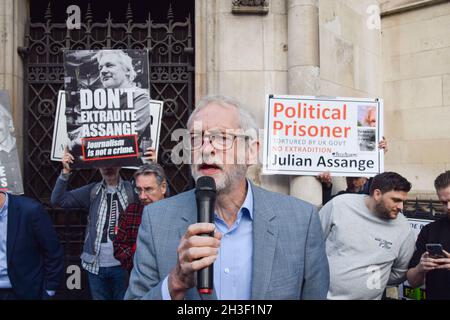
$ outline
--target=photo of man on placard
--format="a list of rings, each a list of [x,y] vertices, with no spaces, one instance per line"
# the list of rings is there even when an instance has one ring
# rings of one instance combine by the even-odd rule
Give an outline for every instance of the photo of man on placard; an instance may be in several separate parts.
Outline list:
[[[358,106],[358,126],[363,127],[376,127],[377,123],[376,121],[377,111],[375,106],[371,106],[362,105]]]
[[[16,194],[23,194],[23,186],[18,157],[18,153],[14,131],[13,119],[10,110],[10,103],[8,95],[6,91],[0,91],[0,190],[10,192]]]
[[[151,131],[152,119],[150,112],[150,104],[148,70],[148,50],[82,50],[80,51],[65,51],[65,64],[67,101],[66,106],[67,127],[69,139],[69,150],[75,157],[74,167],[98,167],[115,165],[126,166],[140,166],[143,162],[141,158],[147,147],[154,147],[154,138]]]

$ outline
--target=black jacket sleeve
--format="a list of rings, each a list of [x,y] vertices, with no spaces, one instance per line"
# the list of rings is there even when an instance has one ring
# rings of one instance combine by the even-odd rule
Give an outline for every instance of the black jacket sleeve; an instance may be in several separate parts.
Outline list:
[[[37,245],[44,258],[45,284],[45,290],[57,290],[64,274],[64,258],[63,251],[49,215],[43,207],[43,206],[39,204],[33,209],[33,230]]]

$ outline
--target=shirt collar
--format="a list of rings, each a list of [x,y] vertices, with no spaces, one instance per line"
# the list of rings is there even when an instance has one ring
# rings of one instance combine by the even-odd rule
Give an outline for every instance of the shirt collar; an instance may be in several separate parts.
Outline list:
[[[237,221],[239,222],[241,217],[244,215],[248,216],[252,221],[253,219],[253,194],[251,184],[247,179],[247,193],[244,201],[238,212],[237,217]],[[215,211],[214,214],[215,218],[220,219],[221,221],[221,219],[217,214]]]
[[[247,212],[251,220],[253,220],[253,194],[251,184],[247,179],[247,194],[243,204],[242,205],[240,211],[241,209],[244,215]]]
[[[101,190],[107,190],[107,184],[105,180],[103,178],[102,182],[98,188],[96,192],[97,195],[100,191]],[[117,191],[120,192],[121,192],[124,186],[124,184],[122,179],[119,175],[119,181],[117,185]]]
[[[5,196],[5,201],[2,207],[0,207],[0,218],[2,218],[6,217],[8,210],[8,204],[9,200],[8,195],[6,192],[1,192],[0,193],[3,193]]]

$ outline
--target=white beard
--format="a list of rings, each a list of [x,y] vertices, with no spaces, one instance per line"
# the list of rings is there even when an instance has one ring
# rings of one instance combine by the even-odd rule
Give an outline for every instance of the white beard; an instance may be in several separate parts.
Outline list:
[[[223,172],[217,175],[211,176],[215,179],[216,187],[217,192],[225,192],[229,190],[233,186],[235,182],[239,181],[246,176],[247,169],[247,165],[234,165],[232,170],[229,172]],[[192,175],[196,182],[201,176],[202,176],[198,170],[198,165],[192,165],[191,168]]]

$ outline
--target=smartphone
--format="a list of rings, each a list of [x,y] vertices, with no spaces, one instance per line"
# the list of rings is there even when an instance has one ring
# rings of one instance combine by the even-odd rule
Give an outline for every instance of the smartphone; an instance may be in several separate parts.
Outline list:
[[[429,243],[431,244],[426,244],[426,250],[431,258],[441,258],[445,257],[443,250],[443,248],[441,244]]]

